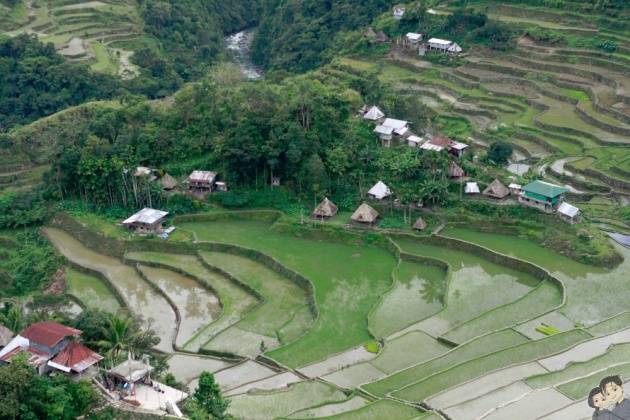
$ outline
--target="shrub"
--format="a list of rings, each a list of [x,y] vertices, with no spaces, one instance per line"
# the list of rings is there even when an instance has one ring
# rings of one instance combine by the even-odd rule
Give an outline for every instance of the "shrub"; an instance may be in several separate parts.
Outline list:
[[[375,342],[369,342],[364,345],[364,347],[368,352],[376,354],[378,353],[380,349],[379,345]]]

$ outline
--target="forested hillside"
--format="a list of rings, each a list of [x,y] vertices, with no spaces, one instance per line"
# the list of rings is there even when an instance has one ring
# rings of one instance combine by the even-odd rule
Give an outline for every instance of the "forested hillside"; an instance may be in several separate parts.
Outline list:
[[[360,3],[350,0],[308,0],[300,2],[291,2],[283,0],[263,0],[263,11],[260,25],[252,46],[253,56],[256,63],[270,69],[281,69],[298,72],[303,72],[315,68],[325,62],[326,58],[322,53],[331,43],[339,32],[359,29],[369,24],[374,18],[387,10],[397,2],[390,0],[367,0]]]

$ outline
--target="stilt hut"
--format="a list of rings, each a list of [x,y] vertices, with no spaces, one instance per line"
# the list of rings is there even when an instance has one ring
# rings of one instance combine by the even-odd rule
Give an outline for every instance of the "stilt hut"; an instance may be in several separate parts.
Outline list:
[[[451,162],[449,169],[449,174],[450,178],[460,178],[464,176],[464,172],[462,168],[454,162]]]
[[[489,197],[498,199],[502,199],[506,197],[509,193],[509,189],[497,179],[495,179],[483,192],[482,194]]]
[[[412,227],[414,230],[418,230],[422,231],[426,229],[427,226],[425,221],[420,217],[419,217]]]
[[[368,226],[372,226],[375,224],[379,214],[372,207],[365,203],[358,207],[351,217],[351,221],[358,225]]]
[[[177,184],[177,182],[170,174],[166,173],[160,180],[161,187],[165,190],[172,190]]]
[[[328,220],[335,216],[338,211],[338,207],[326,197],[315,209],[311,216],[315,219],[320,220]]]

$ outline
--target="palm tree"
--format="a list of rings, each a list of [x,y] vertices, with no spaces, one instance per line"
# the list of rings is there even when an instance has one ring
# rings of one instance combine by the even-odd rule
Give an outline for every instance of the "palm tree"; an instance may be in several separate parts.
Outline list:
[[[133,344],[144,333],[141,331],[134,331],[133,319],[131,317],[125,318],[121,318],[113,314],[109,320],[107,328],[102,329],[104,340],[99,341],[98,344],[101,348],[106,349],[106,355],[110,357],[112,361],[112,368],[115,362],[122,351],[126,351],[132,358],[136,349]]]

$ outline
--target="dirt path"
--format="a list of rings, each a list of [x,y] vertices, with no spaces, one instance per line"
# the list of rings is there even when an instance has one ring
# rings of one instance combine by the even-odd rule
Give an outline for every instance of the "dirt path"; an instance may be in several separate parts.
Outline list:
[[[133,53],[133,51],[120,50],[118,49],[113,51],[119,58],[118,74],[122,79],[127,80],[133,79],[139,75],[139,68],[135,65],[130,62],[130,58]]]

